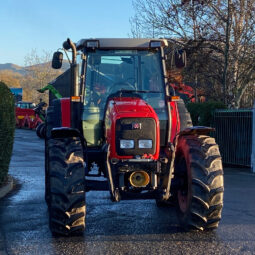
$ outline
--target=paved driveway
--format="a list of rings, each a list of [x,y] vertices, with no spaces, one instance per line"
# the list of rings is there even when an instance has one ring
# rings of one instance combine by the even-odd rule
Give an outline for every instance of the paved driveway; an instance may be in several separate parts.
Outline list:
[[[57,238],[52,236],[48,228],[48,214],[46,205],[44,201],[44,142],[37,137],[34,131],[26,130],[16,130],[15,143],[10,169],[10,174],[18,181],[15,190],[5,198],[0,201],[0,249],[4,244],[2,254],[87,254],[224,254],[255,254],[255,175],[239,169],[225,169],[225,190],[223,218],[218,229],[212,232],[199,232],[185,233],[179,228],[174,208],[157,208],[154,201],[122,201],[116,204],[110,201],[108,192],[87,192],[87,223],[85,235],[78,237],[63,237]],[[1,235],[4,240],[1,244]]]

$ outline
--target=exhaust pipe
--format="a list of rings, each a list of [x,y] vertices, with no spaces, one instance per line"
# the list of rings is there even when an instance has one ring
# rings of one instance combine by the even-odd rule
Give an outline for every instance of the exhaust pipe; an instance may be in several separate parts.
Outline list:
[[[148,173],[144,171],[136,171],[132,173],[129,178],[129,181],[132,186],[137,188],[142,187],[144,187],[148,185],[150,181],[150,177]]]
[[[76,62],[76,57],[77,53],[76,46],[70,39],[71,38],[67,38],[67,39],[63,44],[63,48],[66,50],[72,49],[72,64],[75,64]]]
[[[76,61],[76,57],[77,53],[76,45],[68,38],[67,39],[63,44],[63,48],[66,50],[72,49],[72,61],[70,65],[71,76],[70,85],[70,94],[71,102],[70,107],[71,127],[80,130],[80,125],[79,127],[81,113],[80,112],[80,101],[78,75],[78,70],[79,66]]]

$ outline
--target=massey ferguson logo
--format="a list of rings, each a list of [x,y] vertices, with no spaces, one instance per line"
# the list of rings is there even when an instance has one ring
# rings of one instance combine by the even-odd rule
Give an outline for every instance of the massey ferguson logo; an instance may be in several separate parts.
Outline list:
[[[137,130],[135,129],[141,129],[141,125],[142,127],[141,123],[132,123],[132,129],[135,130],[133,129]]]

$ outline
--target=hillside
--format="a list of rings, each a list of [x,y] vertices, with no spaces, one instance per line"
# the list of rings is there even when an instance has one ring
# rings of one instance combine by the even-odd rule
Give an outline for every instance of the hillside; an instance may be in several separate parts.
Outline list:
[[[58,76],[60,75],[69,68],[69,63],[66,61],[64,61],[62,68],[58,70],[51,68],[51,63],[49,62],[42,63],[24,67],[11,63],[0,64],[0,81],[4,82],[8,87],[13,88],[22,88],[22,101],[31,101],[37,103],[41,99],[46,102],[48,101],[48,93],[42,94],[37,92],[37,90],[42,88],[47,85],[50,81],[54,80]]]
[[[22,75],[24,75],[26,72],[25,68],[14,64],[12,63],[6,63],[4,64],[0,64],[0,71],[3,70],[10,70],[14,72],[16,72]]]
[[[32,67],[37,66],[41,66],[43,67],[49,63],[43,63],[38,65],[38,64],[33,66],[29,66],[25,67],[21,66],[11,63],[6,63],[4,64],[0,64],[0,71],[5,70],[9,70],[14,72],[17,73],[21,74],[22,76],[26,74],[26,70]],[[68,62],[64,60],[63,63],[63,65],[61,69],[63,71],[67,70],[69,68],[69,64]]]

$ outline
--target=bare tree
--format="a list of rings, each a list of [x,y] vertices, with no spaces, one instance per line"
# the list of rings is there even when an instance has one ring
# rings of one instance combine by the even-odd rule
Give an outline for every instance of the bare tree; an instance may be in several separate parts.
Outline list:
[[[224,63],[222,83],[226,94],[226,102],[233,107],[238,108],[240,107],[240,103],[243,96],[248,87],[254,86],[255,51],[254,44],[255,35],[254,31],[255,21],[254,13],[255,9],[255,0],[229,0],[227,1],[219,1],[218,5],[210,4],[211,10],[211,16],[216,18],[218,24],[213,31],[217,33],[218,38],[224,38],[221,43],[216,46],[224,51]]]
[[[184,74],[184,80],[196,85],[209,88],[211,95],[219,96],[233,107],[239,107],[241,99],[247,88],[253,86],[254,82],[255,58],[255,50],[254,43],[255,35],[254,31],[255,23],[255,0],[202,1],[184,1],[183,5],[180,0],[134,0],[133,4],[136,11],[135,15],[131,21],[133,25],[133,36],[135,36],[135,32],[139,31],[140,37],[149,37],[153,36],[171,38],[177,41],[181,41],[188,52],[189,64]]]
[[[131,20],[133,36],[137,36],[135,32],[139,31],[139,35],[145,37],[150,37],[154,36],[159,37],[171,38],[171,41],[176,42],[184,47],[187,52],[188,61],[188,65],[184,73],[184,81],[193,86],[196,92],[198,87],[202,87],[206,84],[204,87],[208,92],[208,94],[213,94],[208,91],[208,84],[214,84],[213,79],[219,78],[217,74],[212,74],[208,77],[207,70],[210,70],[209,63],[213,65],[218,64],[219,62],[217,57],[211,57],[215,47],[208,43],[210,40],[217,41],[217,39],[211,37],[215,34],[210,32],[211,20],[208,16],[209,6],[203,6],[198,2],[194,1],[190,3],[182,4],[180,0],[136,0],[132,2],[136,11],[135,16]],[[215,88],[219,86],[214,86]]]
[[[38,54],[37,50],[33,49],[29,54],[27,54],[25,58],[26,74],[22,82],[22,86],[24,89],[24,95],[25,99],[31,101],[35,102],[39,102],[40,98],[47,101],[48,99],[48,94],[40,94],[37,90],[42,88],[45,86],[63,72],[63,70],[58,70],[52,69],[51,65],[51,61],[52,53],[45,51],[43,51],[42,56]]]
[[[230,65],[231,77],[229,77],[229,82],[228,93],[233,94],[232,103],[235,107],[239,107],[241,99],[247,88],[249,87],[252,83],[254,87],[255,71],[255,49],[254,45],[255,39],[255,16],[254,18],[255,10],[255,0],[240,0],[236,1],[232,0],[229,0],[232,8],[232,27],[230,37],[230,55],[229,59]]]
[[[196,37],[197,38],[203,38],[204,29],[197,26],[197,24],[202,22],[200,20],[204,18],[205,12],[201,5],[195,3],[191,5],[182,5],[180,0],[134,0],[133,5],[136,12],[135,16],[131,20],[132,27],[133,31],[139,31],[142,37],[169,37],[174,38],[181,39],[185,41],[192,40]]]

